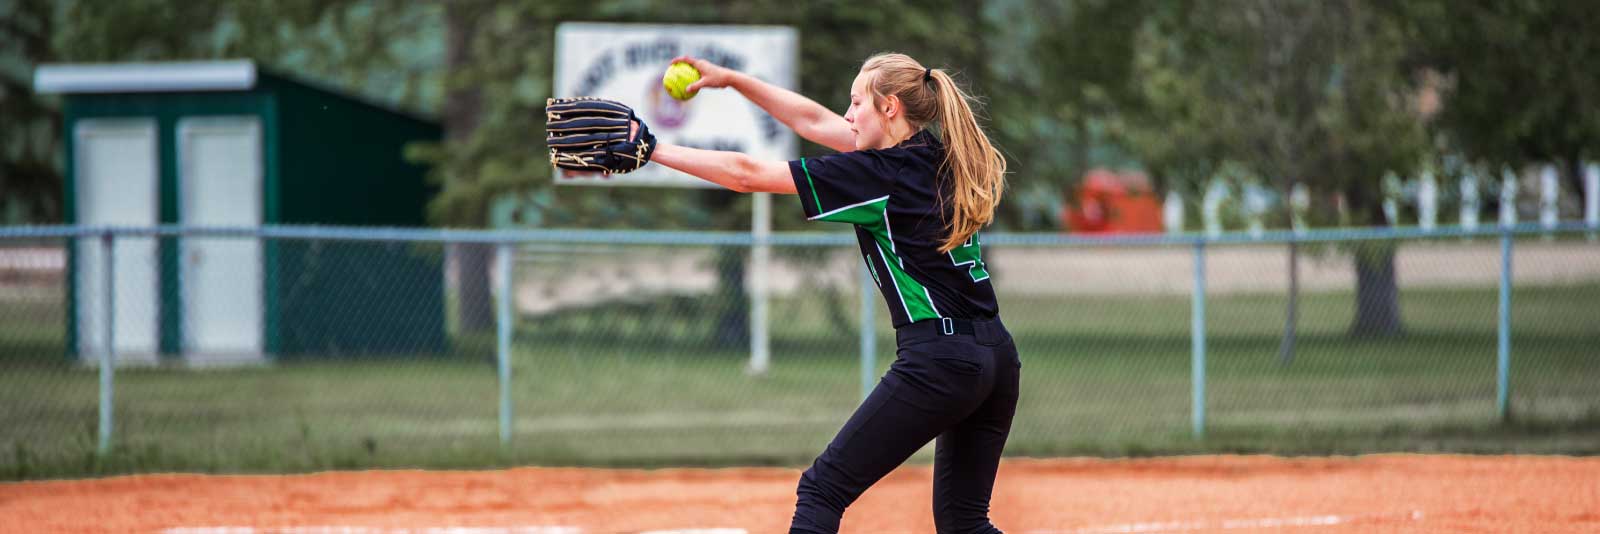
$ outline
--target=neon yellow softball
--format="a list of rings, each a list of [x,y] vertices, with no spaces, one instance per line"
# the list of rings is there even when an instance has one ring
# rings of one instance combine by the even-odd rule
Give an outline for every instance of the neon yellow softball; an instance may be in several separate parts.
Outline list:
[[[685,88],[700,79],[700,72],[688,63],[678,62],[671,64],[665,73],[662,82],[669,95],[678,100],[687,100],[694,97],[695,93],[686,93]]]

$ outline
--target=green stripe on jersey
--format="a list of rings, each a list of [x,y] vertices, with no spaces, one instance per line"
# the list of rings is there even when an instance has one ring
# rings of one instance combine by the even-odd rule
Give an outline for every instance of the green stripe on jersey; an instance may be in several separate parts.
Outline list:
[[[923,285],[905,271],[902,265],[902,260],[896,253],[887,216],[880,211],[877,219],[856,224],[866,229],[874,238],[890,279],[894,282],[904,311],[911,322],[927,319],[935,319],[941,317],[931,301],[931,296]],[[888,197],[883,198],[885,205]]]
[[[809,218],[813,220],[850,223],[864,228],[873,236],[890,280],[894,282],[904,311],[911,322],[942,317],[937,311],[926,288],[904,270],[901,259],[895,251],[892,235],[885,211],[890,196],[881,197],[834,209]],[[876,268],[869,263],[876,281],[878,275]],[[808,184],[811,177],[807,171]]]
[[[808,185],[813,195],[814,204],[817,208],[818,213],[822,213],[823,209],[815,190],[814,182],[806,166],[805,158],[801,158],[800,161],[803,172],[806,176]]]
[[[927,319],[935,319],[941,317],[934,309],[925,287],[909,275],[902,267],[896,253],[885,248],[885,244],[888,240],[887,235],[880,231],[872,231],[878,243],[879,251],[897,288],[903,308],[911,322]]]
[[[865,226],[876,224],[881,225],[889,196],[881,197],[838,208],[810,218],[810,220],[816,220],[834,222],[841,222]]]

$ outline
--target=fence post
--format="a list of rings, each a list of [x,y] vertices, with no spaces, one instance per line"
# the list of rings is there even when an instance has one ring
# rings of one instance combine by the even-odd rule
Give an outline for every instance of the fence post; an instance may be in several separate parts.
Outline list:
[[[875,283],[867,267],[863,266],[859,275],[860,283],[860,353],[861,398],[865,400],[875,386],[875,332],[874,327]]]
[[[514,299],[512,257],[515,248],[508,242],[501,242],[497,244],[495,268],[499,283],[499,300],[497,304],[497,360],[499,387],[499,436],[502,446],[510,445],[513,433],[513,412],[511,392],[511,365],[512,303]]]
[[[1510,416],[1508,399],[1509,391],[1511,316],[1511,300],[1513,235],[1509,228],[1502,231],[1501,248],[1501,272],[1499,292],[1497,375],[1497,413],[1502,422],[1509,421]]]
[[[1206,345],[1205,334],[1206,285],[1205,266],[1205,239],[1197,239],[1194,245],[1194,273],[1191,320],[1192,382],[1192,434],[1195,439],[1203,439],[1205,430]]]
[[[99,384],[99,417],[97,453],[101,458],[111,453],[114,410],[114,367],[115,363],[114,326],[115,315],[114,306],[114,270],[115,266],[114,251],[115,236],[108,230],[101,235],[101,248],[104,256],[102,278],[102,303],[104,312],[102,316],[102,341],[103,345],[100,357]]]
[[[750,309],[749,314],[751,356],[747,372],[755,376],[766,375],[770,366],[769,301],[767,293],[770,252],[771,219],[770,215],[771,193],[754,193],[752,200],[752,234],[753,240],[748,273]]]

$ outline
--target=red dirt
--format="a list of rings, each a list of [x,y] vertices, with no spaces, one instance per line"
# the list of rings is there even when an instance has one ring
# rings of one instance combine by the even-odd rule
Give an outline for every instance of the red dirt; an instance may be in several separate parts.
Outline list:
[[[765,468],[629,470],[569,468],[522,468],[479,472],[407,471],[335,472],[286,476],[140,475],[91,480],[0,483],[0,532],[157,532],[172,528],[249,527],[255,532],[341,532],[423,532],[431,528],[504,528],[507,533],[534,526],[572,525],[585,534],[677,529],[742,528],[752,533],[783,532],[792,510],[798,470]],[[1014,534],[1082,534],[1120,532],[1362,532],[1600,532],[1600,458],[1553,457],[1380,455],[1348,458],[1297,458],[1213,456],[1134,460],[1009,460],[1003,464],[992,507],[996,524]],[[866,493],[845,515],[844,533],[932,532],[930,468],[914,466],[900,469]]]

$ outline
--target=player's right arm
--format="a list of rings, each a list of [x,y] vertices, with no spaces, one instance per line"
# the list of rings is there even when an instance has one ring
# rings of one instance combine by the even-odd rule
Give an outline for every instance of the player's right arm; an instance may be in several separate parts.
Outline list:
[[[792,179],[788,162],[759,160],[738,152],[697,149],[661,142],[654,151],[650,161],[678,170],[737,192],[746,193],[763,192],[785,194],[796,194],[798,188]]]
[[[747,74],[722,67],[708,61],[688,56],[680,56],[672,62],[688,62],[701,72],[701,78],[685,89],[691,93],[702,88],[714,88],[731,87],[804,138],[814,142],[842,152],[855,150],[854,137],[850,130],[850,124],[840,115],[820,104],[802,95],[770,84]]]

